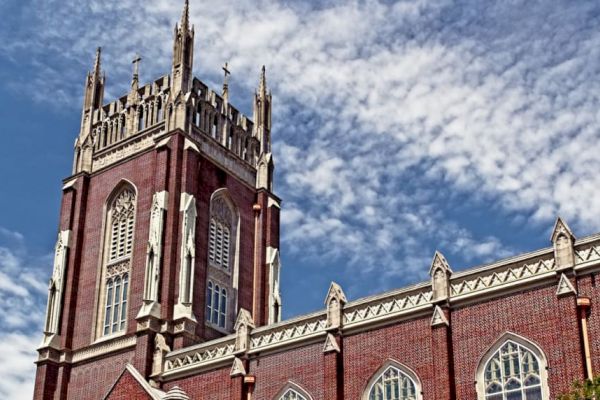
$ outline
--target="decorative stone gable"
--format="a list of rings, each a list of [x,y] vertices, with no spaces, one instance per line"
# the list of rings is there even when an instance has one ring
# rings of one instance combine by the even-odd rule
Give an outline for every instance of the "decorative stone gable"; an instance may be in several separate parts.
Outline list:
[[[433,302],[446,300],[449,296],[449,282],[452,271],[444,256],[438,251],[436,251],[433,258],[429,273],[430,273],[432,285],[432,300]]]
[[[235,357],[233,361],[232,367],[230,371],[230,376],[233,377],[241,376],[245,376],[247,372],[241,359],[237,357]]]
[[[341,328],[343,324],[343,308],[347,301],[346,297],[340,285],[332,281],[325,300],[325,305],[327,309],[327,328],[333,330]]]
[[[553,244],[556,264],[558,269],[570,268],[574,266],[575,261],[574,250],[574,245],[575,237],[566,223],[559,217],[557,219],[551,236],[551,240]]]
[[[251,331],[255,328],[255,324],[251,315],[249,311],[243,308],[241,308],[238,314],[234,327],[236,337],[235,340],[235,354],[244,353],[249,350],[250,346],[250,335]]]
[[[334,335],[330,333],[328,333],[326,337],[326,338],[323,349],[323,353],[336,352],[340,353],[340,348]]]
[[[577,294],[577,292],[575,288],[567,276],[563,273],[562,273],[560,277],[556,293],[557,296],[561,296],[573,294]]]
[[[434,309],[431,321],[431,326],[433,327],[445,325],[448,326],[449,324],[448,320],[444,312],[440,307],[436,305]]]

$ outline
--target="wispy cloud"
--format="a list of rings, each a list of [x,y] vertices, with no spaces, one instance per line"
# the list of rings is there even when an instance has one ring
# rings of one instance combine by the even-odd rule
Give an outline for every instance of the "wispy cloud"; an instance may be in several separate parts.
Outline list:
[[[423,278],[435,246],[464,264],[497,258],[520,249],[520,243],[503,240],[479,221],[466,222],[455,210],[494,208],[494,213],[538,231],[560,213],[583,233],[596,229],[600,208],[595,195],[600,179],[594,172],[600,168],[598,118],[600,85],[598,3],[593,1],[557,2],[518,1],[498,3],[464,0],[376,1],[329,1],[317,7],[309,2],[246,1],[192,2],[192,19],[196,28],[196,75],[218,87],[220,63],[229,60],[234,72],[234,99],[248,112],[250,96],[239,101],[239,93],[251,93],[259,65],[266,62],[275,97],[274,132],[279,194],[285,199],[283,240],[287,251],[310,258],[340,260],[370,276]],[[150,0],[141,7],[133,0],[93,2],[35,0],[35,6],[23,16],[37,22],[28,40],[0,43],[0,53],[20,63],[29,55],[40,70],[31,81],[40,97],[56,92],[70,110],[77,110],[84,70],[89,67],[95,45],[104,44],[110,96],[121,95],[127,88],[130,72],[129,56],[139,50],[145,58],[141,72],[147,79],[169,71],[172,25],[179,17],[181,1]]]
[[[4,378],[0,383],[0,398],[31,398],[35,374],[35,367],[34,362],[37,354],[35,350],[41,341],[41,329],[43,321],[47,287],[44,282],[50,269],[51,255],[39,258],[34,258],[28,255],[23,236],[19,233],[8,230],[0,227],[0,325],[1,329],[0,338],[0,351],[3,355],[0,359],[0,373]]]

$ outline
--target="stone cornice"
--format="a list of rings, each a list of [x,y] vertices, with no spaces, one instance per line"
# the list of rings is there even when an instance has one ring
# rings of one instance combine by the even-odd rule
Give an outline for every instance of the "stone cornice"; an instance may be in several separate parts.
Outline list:
[[[552,247],[501,260],[501,261],[455,274],[450,279],[451,288],[448,303],[451,307],[471,303],[481,302],[504,295],[510,291],[517,290],[521,291],[550,284],[557,285],[557,271]],[[434,316],[435,305],[432,301],[432,292],[431,283],[427,282],[350,302],[343,306],[343,323],[340,329],[346,335],[369,330],[405,319]],[[320,311],[275,324],[253,329],[250,334],[250,344],[247,355],[282,351],[295,347],[307,345],[319,340],[325,340],[327,333],[327,311]],[[167,380],[223,365],[229,365],[234,357],[235,335],[230,335],[223,338],[176,351],[167,353],[165,371],[161,378]],[[579,239],[575,244],[575,253],[576,263],[573,269],[579,273],[600,268],[600,234]]]

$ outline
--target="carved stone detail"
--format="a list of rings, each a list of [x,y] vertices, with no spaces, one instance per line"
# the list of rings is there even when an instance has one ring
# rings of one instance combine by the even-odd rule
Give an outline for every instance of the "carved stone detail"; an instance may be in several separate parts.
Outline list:
[[[168,192],[162,191],[154,194],[151,210],[149,236],[147,249],[143,304],[136,318],[152,315],[160,319],[160,307],[158,295],[160,284],[162,253],[162,244],[164,217],[168,202]]]
[[[237,357],[235,357],[233,361],[232,367],[230,372],[230,376],[233,377],[241,376],[245,376],[247,372],[242,361],[242,360]]]
[[[67,253],[70,246],[71,230],[67,230],[59,232],[55,247],[54,256],[53,274],[49,282],[48,297],[44,335],[41,347],[59,347],[58,336],[60,319],[62,311],[61,303],[64,290],[67,258]]]
[[[567,276],[563,273],[560,276],[560,277],[556,293],[557,296],[562,296],[572,294],[577,294],[577,292],[575,288]]]
[[[235,353],[243,353],[248,351],[250,347],[250,334],[252,330],[255,326],[253,319],[249,311],[243,308],[241,308],[238,314],[234,328],[236,337],[235,344]]]
[[[172,350],[170,348],[166,343],[165,339],[163,335],[158,332],[155,337],[155,345],[153,357],[152,370],[152,376],[160,375],[163,372],[165,355]]]
[[[432,301],[439,301],[446,300],[449,295],[450,278],[452,273],[452,271],[444,256],[438,251],[436,251],[433,258],[429,273],[432,280]]]
[[[335,337],[330,333],[328,333],[326,337],[326,338],[323,349],[323,353],[327,353],[332,352],[334,351],[338,353],[340,352],[340,348]]]
[[[193,195],[186,193],[181,193],[180,210],[183,214],[182,235],[179,284],[179,293],[178,300],[174,310],[174,319],[187,318],[193,321],[197,321],[192,309],[193,287],[195,264],[195,244],[196,222],[197,213],[196,208],[196,201]]]
[[[559,270],[573,267],[575,263],[574,244],[575,237],[566,223],[559,217],[558,217],[554,226],[553,232],[551,236],[551,240],[553,244],[556,263]]]
[[[343,323],[343,307],[348,302],[340,285],[332,281],[325,300],[325,305],[327,309],[327,329],[338,329],[342,327]]]
[[[444,325],[448,326],[449,324],[448,320],[444,312],[439,306],[435,306],[434,309],[431,321],[431,326],[434,327],[442,325]]]

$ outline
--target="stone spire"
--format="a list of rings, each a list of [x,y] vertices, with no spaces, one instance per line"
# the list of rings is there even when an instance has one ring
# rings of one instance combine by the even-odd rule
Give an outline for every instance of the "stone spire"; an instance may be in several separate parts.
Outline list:
[[[272,96],[267,87],[266,78],[266,69],[264,65],[261,71],[258,90],[255,94],[254,99],[254,112],[253,114],[255,131],[254,134],[260,142],[261,146],[259,153],[271,153],[270,133],[271,125],[271,104]]]
[[[189,28],[189,0],[185,0],[184,8],[182,12],[181,21],[181,28],[184,32],[188,30]]]
[[[101,70],[101,47],[97,47],[93,71],[88,72],[86,83],[84,98],[84,104],[83,111],[100,108],[102,106],[105,78]]]
[[[191,89],[193,58],[194,34],[194,26],[190,30],[189,15],[189,0],[186,0],[185,3],[180,23],[175,25],[173,53],[172,78],[172,90],[175,95],[181,93],[185,94]]]

